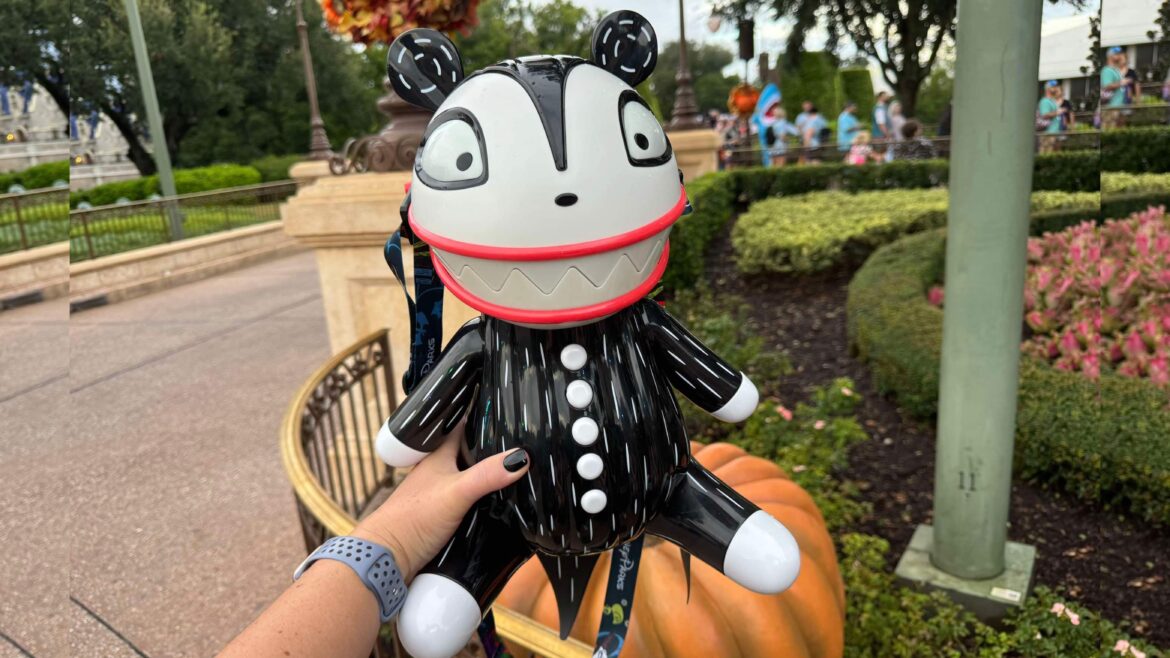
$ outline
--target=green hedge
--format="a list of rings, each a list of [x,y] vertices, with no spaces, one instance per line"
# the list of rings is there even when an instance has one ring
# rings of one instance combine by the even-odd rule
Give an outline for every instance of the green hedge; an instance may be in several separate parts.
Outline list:
[[[1170,172],[1170,127],[1153,127],[1125,128],[1101,132],[1102,169],[1112,171],[1145,172]]]
[[[866,68],[845,68],[838,72],[842,100],[850,100],[858,104],[858,117],[865,122],[870,122],[875,102],[875,94],[870,71]]]
[[[259,184],[262,179],[261,173],[254,167],[234,164],[219,164],[205,167],[175,170],[174,175],[177,194],[186,194],[235,187]],[[100,185],[87,190],[75,192],[70,195],[71,208],[84,201],[96,206],[112,204],[123,198],[133,201],[146,199],[155,194],[161,194],[157,175]]]
[[[822,51],[809,51],[800,54],[798,64],[795,69],[789,68],[783,71],[783,104],[790,120],[794,120],[801,110],[801,103],[806,100],[811,100],[817,107],[821,115],[828,121],[835,121],[841,110],[841,88],[834,56],[830,53]]]
[[[1100,177],[1101,161],[1100,152],[1093,150],[1069,151],[1037,155],[1034,166],[1032,190],[1093,191],[1100,190]]]
[[[289,169],[294,165],[307,159],[304,155],[295,154],[293,155],[270,155],[252,161],[249,165],[259,171],[262,182],[268,182],[281,181],[290,179]]]
[[[941,188],[861,192],[856,194],[837,192],[821,192],[791,197],[780,197],[757,202],[738,218],[730,236],[739,270],[746,274],[775,273],[808,273],[824,270],[843,263],[858,262],[878,247],[907,234],[945,225],[948,211],[948,190]],[[1032,208],[1043,229],[1096,218],[1100,203],[1098,193],[1045,191],[1033,194]]]
[[[1170,450],[1165,450],[1170,431],[1170,413],[1166,392],[1145,381],[1106,375],[1096,382],[1024,357],[1021,368],[1015,466],[1024,477],[1062,487],[1078,497],[1121,509],[1158,523],[1170,523]],[[946,236],[941,230],[910,236],[879,249],[856,274],[849,286],[847,312],[850,342],[860,357],[868,363],[879,391],[896,395],[901,407],[920,417],[929,417],[937,411],[938,374],[941,350],[942,312],[926,301],[926,290],[941,278]]]
[[[693,211],[676,223],[670,234],[670,261],[662,280],[663,286],[668,290],[674,291],[690,288],[701,279],[704,271],[704,260],[706,247],[725,226],[734,214],[737,194],[733,179],[728,172],[717,172],[701,177],[685,186]]]
[[[54,183],[60,181],[69,182],[69,160],[62,160],[37,165],[20,171],[5,173],[0,173],[0,194],[6,194],[11,186],[18,185],[30,190],[52,187]]]

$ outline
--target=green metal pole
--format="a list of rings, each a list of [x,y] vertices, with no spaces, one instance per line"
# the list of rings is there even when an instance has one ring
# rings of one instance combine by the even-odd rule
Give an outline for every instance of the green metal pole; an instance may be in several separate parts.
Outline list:
[[[143,30],[136,0],[124,0],[131,40],[151,136],[153,155],[157,167],[160,187],[164,197],[176,197],[176,190],[169,153],[166,143],[164,127],[161,116]],[[181,239],[183,234],[182,219],[177,208],[172,202],[167,205],[172,240]]]
[[[971,581],[992,578],[1004,572],[1017,398],[1027,239],[1035,137],[1034,130],[1042,0],[959,0],[946,269],[947,296],[944,317],[935,484],[932,562],[940,570]]]

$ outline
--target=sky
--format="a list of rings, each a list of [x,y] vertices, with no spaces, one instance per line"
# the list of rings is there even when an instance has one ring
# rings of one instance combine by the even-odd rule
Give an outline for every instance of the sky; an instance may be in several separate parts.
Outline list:
[[[679,35],[678,0],[573,0],[575,4],[607,12],[619,9],[630,9],[642,14],[653,24],[661,44],[677,40]],[[737,52],[737,34],[734,26],[726,22],[716,33],[708,28],[712,2],[708,0],[683,0],[686,14],[686,28],[688,40],[722,45],[732,52]],[[757,18],[756,35],[756,53],[767,52],[774,56],[784,49],[791,26],[789,21],[771,19],[766,13]],[[1089,0],[1085,8],[1077,8],[1066,2],[1054,4],[1044,0],[1044,18],[1048,19],[1099,11],[1100,0]],[[823,30],[816,30],[806,41],[806,49],[816,50],[824,47],[826,35]],[[743,67],[742,61],[737,61],[725,73],[742,75]],[[536,0],[537,5],[549,0]],[[753,65],[752,76],[756,73]],[[851,52],[843,52],[847,57]]]

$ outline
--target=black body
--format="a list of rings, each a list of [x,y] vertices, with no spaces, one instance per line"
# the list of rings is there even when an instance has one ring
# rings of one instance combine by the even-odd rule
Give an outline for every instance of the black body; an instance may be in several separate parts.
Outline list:
[[[461,459],[468,464],[522,446],[531,456],[531,469],[519,483],[485,499],[470,513],[452,541],[424,571],[446,575],[463,584],[486,610],[512,572],[535,552],[540,555],[557,591],[564,633],[569,629],[597,554],[647,532],[667,538],[719,569],[732,535],[757,508],[691,460],[688,442],[672,386],[708,412],[722,408],[740,388],[742,375],[703,345],[653,301],[644,300],[609,317],[581,327],[545,330],[520,326],[489,317],[468,324],[453,338],[441,359],[388,421],[390,431],[407,446],[429,452],[467,415]],[[595,441],[585,446],[573,438],[573,423],[584,416],[595,420],[599,431]],[[584,381],[592,389],[592,400],[581,409],[568,402],[567,388],[574,381]],[[586,479],[577,472],[577,461],[589,452],[599,456],[604,467],[596,479]],[[572,344],[584,348],[585,364],[573,370],[562,363],[561,351]],[[607,496],[604,508],[593,514],[582,508],[582,495],[596,489]]]

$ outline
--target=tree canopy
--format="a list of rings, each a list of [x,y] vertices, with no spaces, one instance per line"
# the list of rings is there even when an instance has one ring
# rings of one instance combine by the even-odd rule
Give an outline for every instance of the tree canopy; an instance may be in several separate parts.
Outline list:
[[[723,47],[713,44],[701,44],[688,40],[687,50],[688,62],[691,71],[697,104],[702,113],[714,108],[726,112],[728,96],[732,87],[739,82],[738,78],[724,75],[723,70],[734,61],[734,55]],[[679,61],[679,42],[675,41],[660,47],[659,59],[655,71],[649,79],[653,94],[657,97],[664,116],[669,118],[672,113],[677,85],[675,80]]]
[[[753,15],[760,10],[768,10],[777,18],[785,17],[795,21],[788,38],[785,56],[786,69],[794,67],[803,51],[807,35],[816,27],[823,27],[828,33],[827,49],[835,52],[843,41],[848,41],[862,54],[877,64],[884,79],[894,89],[908,117],[915,114],[920,88],[930,75],[941,48],[955,37],[958,0],[791,0],[721,0],[716,5],[716,12],[737,18]],[[1086,0],[1048,0],[1053,3],[1062,1],[1082,7]]]
[[[41,0],[29,3],[6,2],[0,4],[0,83],[15,86],[31,79],[47,91],[64,114],[69,115],[69,96],[65,65],[66,39],[68,32],[69,3],[65,0]]]
[[[305,152],[308,142],[308,112],[292,0],[274,3],[261,0],[140,0],[139,5],[169,149],[175,162],[186,167],[218,161],[245,161],[265,155]],[[108,116],[130,145],[129,156],[143,174],[153,173],[154,165],[145,147],[148,138],[140,89],[122,0],[95,0],[72,3],[73,23],[69,42],[72,102],[74,113],[96,109]],[[368,79],[363,54],[325,31],[317,4],[308,1],[305,5],[322,113],[333,143],[376,129],[380,118],[374,105],[381,78]]]

